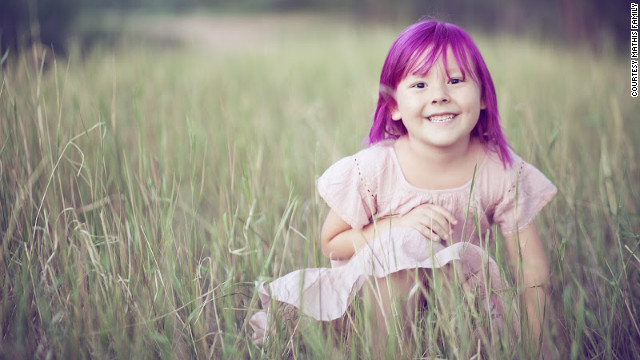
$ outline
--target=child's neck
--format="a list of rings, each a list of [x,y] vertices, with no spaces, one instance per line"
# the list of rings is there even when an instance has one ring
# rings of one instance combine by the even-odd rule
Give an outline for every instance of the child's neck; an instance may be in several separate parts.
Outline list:
[[[407,136],[403,136],[395,143],[395,149],[403,174],[408,182],[417,187],[434,190],[455,188],[464,185],[471,180],[475,166],[483,159],[485,154],[484,147],[480,142],[473,138],[463,146],[459,146],[455,148],[427,148],[412,143]]]

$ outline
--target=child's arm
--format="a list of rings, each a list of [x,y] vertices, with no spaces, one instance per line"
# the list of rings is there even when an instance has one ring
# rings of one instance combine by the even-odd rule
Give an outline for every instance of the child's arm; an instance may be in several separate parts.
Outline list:
[[[326,257],[335,260],[349,259],[356,252],[379,234],[397,226],[411,227],[422,233],[426,238],[434,241],[447,240],[452,236],[452,227],[458,222],[449,211],[439,205],[429,204],[423,204],[416,207],[403,216],[383,217],[367,225],[361,230],[354,229],[341,218],[331,209],[323,225],[321,233],[321,243],[323,252]]]
[[[321,233],[321,243],[323,254],[328,258],[335,260],[349,259],[361,247],[373,239],[375,227],[371,224],[367,225],[361,230],[355,230],[341,218],[331,209],[323,225]],[[383,219],[376,223],[377,226],[384,226],[387,220]]]
[[[552,312],[546,289],[548,284],[549,270],[543,246],[535,224],[533,224],[518,234],[506,237],[506,246],[519,288],[524,288],[521,299],[526,308],[529,321],[531,339],[537,343],[543,330],[546,334],[549,329],[548,325]],[[549,355],[549,349],[556,348],[543,342],[543,352]]]

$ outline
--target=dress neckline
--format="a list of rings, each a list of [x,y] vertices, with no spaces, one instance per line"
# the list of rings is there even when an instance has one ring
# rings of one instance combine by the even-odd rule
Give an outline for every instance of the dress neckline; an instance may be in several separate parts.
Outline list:
[[[405,186],[416,191],[430,193],[448,193],[457,192],[468,189],[473,181],[473,177],[463,184],[454,188],[442,189],[431,189],[423,188],[413,185],[407,180],[403,171],[402,170],[394,145],[396,141],[391,141],[386,144],[389,149],[393,164],[396,168],[398,176]],[[483,169],[490,155],[489,150],[485,148],[484,155],[481,160],[477,165],[475,172],[475,178],[477,179],[480,173],[481,169]]]

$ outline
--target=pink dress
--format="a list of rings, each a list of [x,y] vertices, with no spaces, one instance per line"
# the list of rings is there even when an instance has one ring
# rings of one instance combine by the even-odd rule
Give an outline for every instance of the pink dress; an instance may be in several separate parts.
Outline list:
[[[420,268],[440,268],[455,261],[460,263],[465,283],[460,286],[481,286],[488,266],[493,291],[489,303],[492,317],[505,317],[503,303],[497,294],[508,285],[500,278],[496,264],[484,250],[484,237],[494,223],[506,237],[524,229],[533,222],[536,215],[554,196],[557,189],[540,171],[511,152],[513,165],[506,169],[495,152],[489,150],[477,168],[475,179],[460,187],[443,190],[426,190],[411,185],[405,179],[396,156],[392,141],[379,143],[335,163],[317,181],[318,192],[334,212],[355,229],[361,229],[376,217],[405,214],[417,206],[426,203],[438,204],[449,210],[458,221],[454,231],[454,243],[448,247],[443,243],[429,241],[413,228],[393,227],[363,247],[349,260],[331,262],[332,268],[314,268],[295,271],[271,282],[258,284],[258,292],[265,311],[254,314],[249,322],[254,331],[253,340],[258,345],[266,340],[269,319],[268,308],[271,300],[295,307],[298,312],[322,321],[329,321],[341,318],[368,277],[382,277],[401,270]]]

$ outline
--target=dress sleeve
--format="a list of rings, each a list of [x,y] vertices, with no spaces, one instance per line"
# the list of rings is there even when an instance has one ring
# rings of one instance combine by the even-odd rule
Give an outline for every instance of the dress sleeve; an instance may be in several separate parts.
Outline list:
[[[497,205],[495,210],[493,219],[494,223],[498,224],[504,236],[512,235],[525,229],[533,222],[538,212],[553,198],[557,191],[557,189],[545,175],[544,175],[535,167],[519,159],[520,163],[515,164],[515,170],[511,175],[511,180],[507,182],[507,188],[504,189],[501,201]]]
[[[375,197],[372,192],[370,187],[366,182],[356,156],[350,156],[340,160],[327,169],[323,175],[317,181],[317,186],[319,194],[325,201],[333,211],[354,229],[361,229],[370,222],[372,215],[376,213]]]

